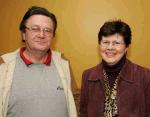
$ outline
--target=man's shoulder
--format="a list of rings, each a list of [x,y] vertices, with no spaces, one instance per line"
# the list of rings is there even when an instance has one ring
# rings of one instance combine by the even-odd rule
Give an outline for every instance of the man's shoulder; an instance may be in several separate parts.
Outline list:
[[[68,61],[70,61],[63,55],[65,54],[60,53],[62,52],[52,50],[52,58],[55,59],[60,59],[67,62]]]
[[[1,56],[0,57],[0,64],[5,63],[11,62],[11,61],[15,59],[17,54],[19,50],[19,49],[16,50],[12,52],[8,53],[7,53]]]
[[[4,61],[2,57],[0,55],[0,65],[4,63]]]

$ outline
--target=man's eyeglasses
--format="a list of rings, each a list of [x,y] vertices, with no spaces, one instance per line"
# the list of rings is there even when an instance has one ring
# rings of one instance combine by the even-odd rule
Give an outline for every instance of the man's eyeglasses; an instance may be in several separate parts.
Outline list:
[[[115,41],[111,42],[106,40],[101,40],[100,46],[101,45],[103,47],[107,47],[111,44],[113,47],[117,48],[122,47],[120,46],[126,44],[123,42]]]
[[[31,31],[33,33],[37,34],[41,33],[42,30],[46,36],[51,36],[49,35],[53,34],[53,30],[49,28],[43,28],[43,29],[37,26],[28,27],[26,26],[25,25],[26,29],[27,29]]]

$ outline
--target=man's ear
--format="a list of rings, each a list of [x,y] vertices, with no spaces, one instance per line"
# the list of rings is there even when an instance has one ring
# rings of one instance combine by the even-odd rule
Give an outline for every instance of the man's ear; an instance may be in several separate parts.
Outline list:
[[[24,41],[25,43],[25,33],[21,33],[23,43]]]
[[[0,66],[3,62],[4,64],[4,61],[2,57],[0,57]]]

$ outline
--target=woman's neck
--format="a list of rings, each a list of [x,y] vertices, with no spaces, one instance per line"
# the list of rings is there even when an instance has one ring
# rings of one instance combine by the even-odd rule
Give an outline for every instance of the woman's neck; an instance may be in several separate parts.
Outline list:
[[[120,72],[122,68],[125,63],[126,59],[126,55],[124,55],[119,61],[117,64],[111,66],[107,64],[104,60],[102,60],[102,64],[104,69],[106,72],[106,73],[119,72]]]

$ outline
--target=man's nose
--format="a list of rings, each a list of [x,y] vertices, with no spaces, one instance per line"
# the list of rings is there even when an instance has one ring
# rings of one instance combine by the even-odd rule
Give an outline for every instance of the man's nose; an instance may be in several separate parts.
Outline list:
[[[45,37],[45,33],[44,30],[41,29],[39,33],[40,37]]]

